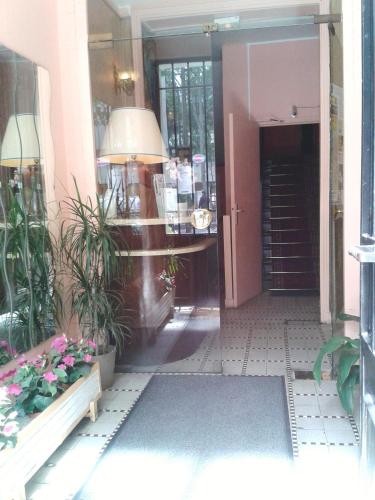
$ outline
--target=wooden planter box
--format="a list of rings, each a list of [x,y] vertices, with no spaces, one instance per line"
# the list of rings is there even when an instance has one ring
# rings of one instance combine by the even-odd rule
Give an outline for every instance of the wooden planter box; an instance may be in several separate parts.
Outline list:
[[[16,448],[0,451],[0,500],[18,500],[25,499],[25,485],[84,417],[89,413],[91,420],[95,421],[97,417],[97,402],[101,395],[101,388],[99,366],[95,362],[88,376],[81,378],[72,385],[55,401],[45,410],[37,416],[19,432]]]

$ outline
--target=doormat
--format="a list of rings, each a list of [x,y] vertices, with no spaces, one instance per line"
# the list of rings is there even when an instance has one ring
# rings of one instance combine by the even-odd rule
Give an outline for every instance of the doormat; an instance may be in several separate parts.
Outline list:
[[[93,500],[107,498],[128,498],[134,500],[158,499],[169,500],[194,500],[230,498],[248,498],[260,488],[259,499],[265,491],[279,495],[292,464],[292,449],[284,378],[268,376],[247,377],[214,375],[155,375],[148,385],[128,417],[103,454],[82,490],[75,496],[75,500]]]

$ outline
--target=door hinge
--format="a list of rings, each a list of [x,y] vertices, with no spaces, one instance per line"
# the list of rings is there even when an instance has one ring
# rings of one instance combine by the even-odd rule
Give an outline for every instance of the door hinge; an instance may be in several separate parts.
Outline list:
[[[342,15],[340,14],[326,14],[324,15],[314,15],[314,24],[326,24],[337,23],[341,23],[342,19]]]
[[[219,27],[218,23],[207,23],[202,26],[203,33],[207,34],[208,35],[219,31]]]

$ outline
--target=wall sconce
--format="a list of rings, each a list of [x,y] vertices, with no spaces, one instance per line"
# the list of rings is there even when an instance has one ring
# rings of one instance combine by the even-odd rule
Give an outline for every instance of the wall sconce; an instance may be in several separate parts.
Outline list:
[[[113,72],[114,76],[114,83],[116,95],[124,91],[128,96],[134,95],[135,82],[134,77],[132,72],[128,71],[119,71],[115,65]]]

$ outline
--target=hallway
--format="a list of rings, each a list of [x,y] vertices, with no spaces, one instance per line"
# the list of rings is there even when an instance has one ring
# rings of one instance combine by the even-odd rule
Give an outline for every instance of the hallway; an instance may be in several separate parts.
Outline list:
[[[189,365],[195,373],[199,362],[200,372],[196,376],[205,376],[211,363],[216,363],[222,351],[223,375],[260,376],[285,376],[293,452],[296,462],[301,468],[300,479],[312,473],[305,468],[319,464],[323,474],[326,463],[335,463],[338,467],[356,463],[358,450],[358,431],[353,418],[346,415],[339,402],[334,381],[325,380],[319,388],[308,373],[309,379],[295,379],[295,373],[310,372],[321,343],[330,335],[330,327],[318,324],[318,297],[275,297],[264,294],[236,310],[225,310],[222,319],[221,352],[218,339],[207,337],[193,355],[179,362],[161,366],[152,373],[129,373],[117,374],[115,384],[104,392],[100,404],[100,416],[95,424],[85,420],[75,429],[70,437],[50,459],[29,484],[28,493],[30,499],[53,498],[65,499],[76,492],[83,483],[98,459],[127,418],[142,392],[153,376],[168,376],[160,371],[171,373],[189,373]],[[330,371],[329,361],[325,361],[324,370]],[[61,497],[56,495],[56,490],[61,491]],[[75,467],[78,461],[81,466]]]

